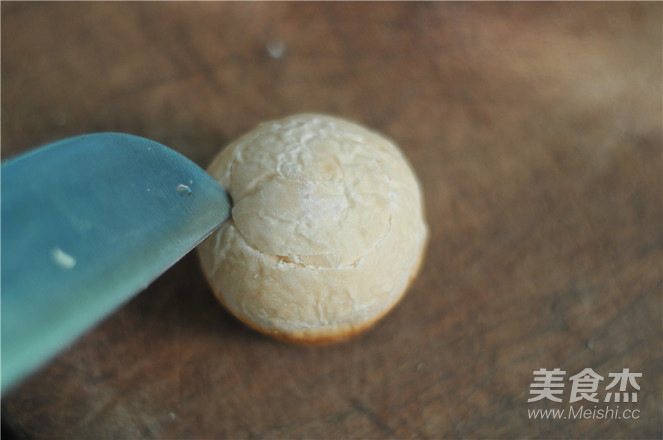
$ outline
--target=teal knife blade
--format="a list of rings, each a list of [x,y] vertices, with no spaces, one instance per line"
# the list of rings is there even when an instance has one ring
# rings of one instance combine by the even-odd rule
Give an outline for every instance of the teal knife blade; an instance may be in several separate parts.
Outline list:
[[[209,174],[179,153],[148,139],[120,133],[99,133],[72,138],[51,144],[7,162],[1,168],[1,208],[0,215],[1,373],[3,394],[150,283],[190,251],[229,217],[231,204],[228,194]]]

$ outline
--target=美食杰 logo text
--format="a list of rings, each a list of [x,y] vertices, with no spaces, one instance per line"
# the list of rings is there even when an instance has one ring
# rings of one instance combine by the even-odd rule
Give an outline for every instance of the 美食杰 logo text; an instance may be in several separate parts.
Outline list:
[[[528,403],[546,400],[559,403],[575,404],[565,408],[528,408],[528,415],[529,419],[557,419],[582,420],[586,419],[601,420],[616,420],[639,419],[640,410],[632,406],[638,402],[638,392],[641,388],[637,380],[642,377],[642,373],[635,373],[626,368],[619,372],[610,372],[605,378],[590,368],[586,368],[578,373],[566,379],[567,372],[558,368],[550,370],[542,368],[533,372],[533,380],[530,387]],[[570,390],[567,396],[564,392],[568,382],[570,386]]]

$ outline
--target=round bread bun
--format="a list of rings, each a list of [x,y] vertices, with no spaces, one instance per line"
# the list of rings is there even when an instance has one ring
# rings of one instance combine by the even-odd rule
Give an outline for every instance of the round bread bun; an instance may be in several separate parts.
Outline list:
[[[424,216],[421,189],[413,170],[397,147],[387,139],[356,124],[337,118],[314,114],[302,114],[262,124],[221,151],[207,170],[227,189],[233,201],[232,217],[198,247],[202,268],[216,296],[232,314],[254,329],[281,340],[309,344],[340,341],[367,329],[394,307],[404,294],[420,266],[428,234]]]

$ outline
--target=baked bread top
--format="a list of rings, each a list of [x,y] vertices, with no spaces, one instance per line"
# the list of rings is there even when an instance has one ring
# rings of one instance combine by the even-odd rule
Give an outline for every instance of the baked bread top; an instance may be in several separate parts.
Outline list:
[[[199,247],[202,266],[218,298],[240,319],[257,329],[282,338],[306,342],[354,333],[375,321],[396,303],[417,271],[427,236],[420,186],[410,166],[398,148],[387,139],[356,124],[324,115],[304,114],[262,124],[224,149],[207,169],[229,192],[233,202],[232,218]]]

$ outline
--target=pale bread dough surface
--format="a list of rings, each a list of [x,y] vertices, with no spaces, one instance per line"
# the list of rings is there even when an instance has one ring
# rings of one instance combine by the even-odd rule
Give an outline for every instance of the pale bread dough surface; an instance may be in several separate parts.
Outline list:
[[[238,318],[257,329],[274,336],[302,341],[337,337],[357,332],[381,317],[398,302],[419,268],[428,232],[424,217],[421,190],[413,170],[398,148],[389,140],[354,123],[324,115],[303,114],[264,123],[228,146],[215,159],[207,170],[229,191],[233,201],[232,218],[197,248],[203,269],[219,300]]]

